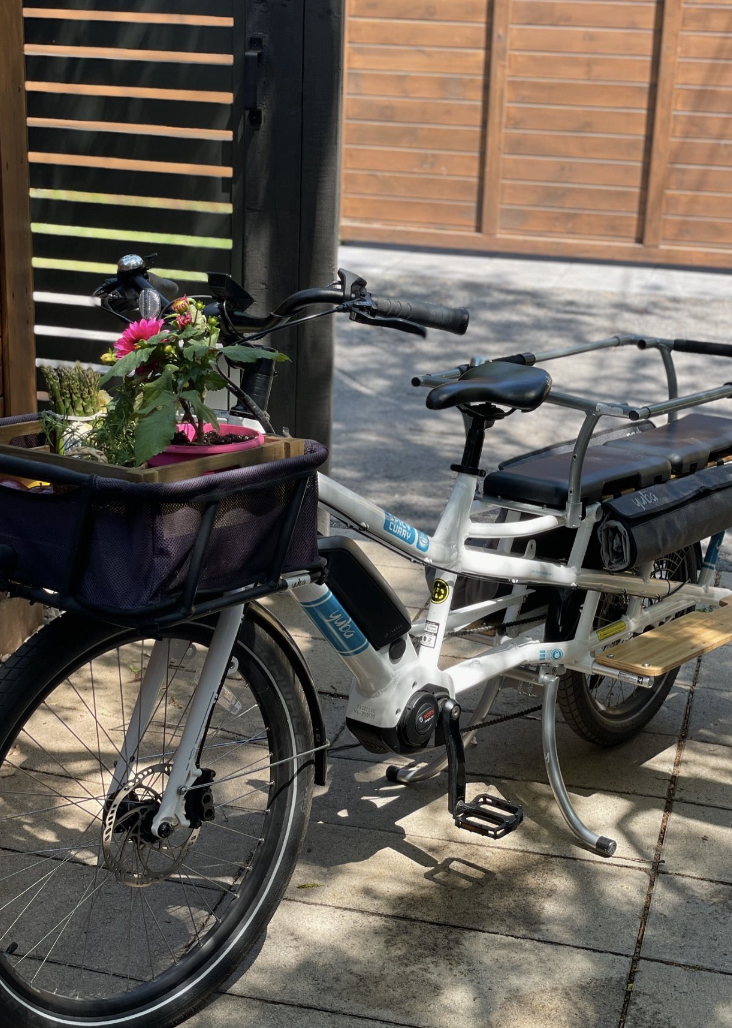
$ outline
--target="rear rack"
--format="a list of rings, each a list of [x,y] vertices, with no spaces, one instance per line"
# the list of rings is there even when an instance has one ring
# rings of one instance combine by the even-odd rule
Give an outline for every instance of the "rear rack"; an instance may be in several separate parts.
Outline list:
[[[715,388],[682,396],[678,396],[678,382],[671,351],[709,354],[732,357],[732,348],[719,344],[653,337],[635,334],[621,334],[595,342],[579,344],[562,349],[550,350],[534,355],[534,363],[541,363],[579,354],[627,346],[657,350],[662,359],[666,376],[669,398],[663,402],[641,406],[618,402],[604,402],[554,390],[548,395],[546,402],[562,407],[584,412],[585,417],[573,449],[566,506],[564,512],[566,526],[577,527],[582,519],[581,483],[584,461],[594,433],[601,419],[607,417],[625,419],[635,423],[649,420],[654,417],[667,416],[669,421],[675,420],[680,411],[715,401],[732,397],[732,382]]]

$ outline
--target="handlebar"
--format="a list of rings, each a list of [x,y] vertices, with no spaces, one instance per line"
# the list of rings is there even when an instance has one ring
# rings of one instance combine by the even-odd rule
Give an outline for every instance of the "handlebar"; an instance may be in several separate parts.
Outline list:
[[[271,313],[260,316],[247,313],[254,299],[227,275],[218,273],[209,275],[209,284],[214,296],[205,309],[206,316],[219,316],[224,334],[247,335],[267,332],[285,325],[296,315],[312,305],[329,305],[336,311],[346,312],[357,322],[424,334],[423,328],[432,328],[460,335],[466,333],[470,316],[468,310],[420,301],[407,301],[374,296],[366,290],[366,280],[341,268],[338,281],[326,287],[300,290],[288,297]],[[106,280],[93,294],[102,298],[104,307],[128,322],[127,314],[134,311],[136,300],[145,288],[155,290],[168,303],[177,297],[180,288],[174,281],[154,275],[149,269],[150,258],[128,255],[119,260],[117,277]]]
[[[732,357],[732,346],[725,344],[700,341],[675,339],[673,342],[673,350],[677,352],[692,353],[692,354],[725,357]]]
[[[468,310],[464,308],[454,308],[426,302],[410,301],[402,301],[385,297],[372,297],[375,310],[380,314],[388,318],[395,318],[413,322],[428,328],[433,328],[459,335],[465,334],[469,324],[470,315]]]
[[[179,294],[179,287],[175,281],[168,279],[159,277],[148,271],[147,278],[151,286],[169,301],[175,300]]]

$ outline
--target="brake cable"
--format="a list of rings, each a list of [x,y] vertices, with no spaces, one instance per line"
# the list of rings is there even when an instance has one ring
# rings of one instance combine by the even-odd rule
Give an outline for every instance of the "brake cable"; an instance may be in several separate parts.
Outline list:
[[[247,343],[256,341],[276,332],[291,328],[297,327],[308,322],[337,313],[347,311],[349,308],[348,304],[344,303],[328,310],[319,312],[299,319],[295,321],[288,320],[281,325],[277,325],[267,329],[262,330],[252,335],[246,335],[237,331],[227,316],[228,326],[233,327],[238,337],[245,338]],[[223,352],[225,357],[225,346]]]

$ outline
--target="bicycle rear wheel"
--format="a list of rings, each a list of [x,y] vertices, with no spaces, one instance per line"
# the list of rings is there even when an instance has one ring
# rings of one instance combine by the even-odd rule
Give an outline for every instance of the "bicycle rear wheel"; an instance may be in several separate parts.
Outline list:
[[[558,703],[568,726],[584,739],[605,746],[612,746],[628,740],[650,721],[660,709],[678,674],[678,668],[654,679],[651,688],[638,687],[608,676],[589,675],[569,670],[559,679]],[[700,571],[695,548],[691,547],[663,556],[654,562],[653,578],[695,582]],[[599,628],[622,619],[627,609],[627,597],[611,594],[602,594],[595,618],[595,628]]]
[[[297,757],[313,748],[307,704],[291,665],[270,637],[245,619],[234,651],[232,667],[210,718],[198,765],[216,774],[209,790],[190,790],[186,803],[192,829],[177,829],[168,840],[157,840],[149,830],[181,735],[213,626],[208,623],[186,624],[161,633],[169,661],[156,708],[121,789],[110,802],[106,795],[153,642],[140,633],[65,614],[32,638],[0,669],[0,968],[0,1024],[5,1028],[34,1028],[67,1025],[169,1028],[190,1016],[258,940],[278,904],[291,875],[307,825],[312,788],[312,757]]]

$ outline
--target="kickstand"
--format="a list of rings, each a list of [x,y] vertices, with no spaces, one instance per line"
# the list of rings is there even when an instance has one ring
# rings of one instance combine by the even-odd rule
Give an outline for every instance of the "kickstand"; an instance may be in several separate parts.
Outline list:
[[[451,699],[446,699],[440,713],[439,733],[441,737],[436,741],[445,745],[448,769],[448,809],[457,827],[498,839],[519,827],[523,819],[523,808],[497,797],[482,793],[469,803],[465,800],[466,792],[465,753],[460,726],[461,706]]]
[[[556,740],[556,707],[559,679],[557,675],[545,674],[540,677],[544,688],[542,712],[542,739],[544,758],[550,785],[563,816],[569,827],[578,839],[601,856],[610,857],[616,852],[617,843],[612,839],[598,835],[587,828],[575,812],[566,789],[559,764]]]

